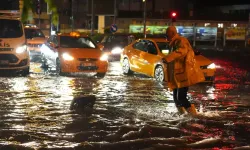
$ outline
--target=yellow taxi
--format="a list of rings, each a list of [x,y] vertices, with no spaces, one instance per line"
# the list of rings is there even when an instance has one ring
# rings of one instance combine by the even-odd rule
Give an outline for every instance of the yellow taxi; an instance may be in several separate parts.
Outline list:
[[[134,72],[140,73],[153,77],[158,81],[162,82],[165,81],[166,77],[166,67],[162,60],[167,54],[168,56],[169,51],[168,47],[169,43],[165,38],[150,38],[146,39],[140,39],[125,47],[122,53],[121,52],[121,57],[120,61],[122,66],[122,70],[124,74],[130,74]],[[214,63],[207,58],[203,56],[199,53],[195,52],[195,57],[201,68],[204,73],[207,82],[213,82],[214,80],[214,76],[216,69],[216,67]]]
[[[96,73],[97,76],[103,77],[107,71],[108,67],[108,55],[104,54],[97,45],[93,42],[91,38],[86,35],[82,35],[78,32],[72,32],[68,33],[60,34],[50,36],[45,44],[43,44],[41,48],[42,62],[42,66],[45,67],[56,68],[56,71],[61,75],[68,73],[92,73],[90,72]]]

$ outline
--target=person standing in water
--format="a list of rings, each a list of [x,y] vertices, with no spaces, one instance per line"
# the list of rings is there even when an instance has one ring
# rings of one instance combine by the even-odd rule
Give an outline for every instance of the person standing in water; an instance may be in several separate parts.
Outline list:
[[[163,61],[167,64],[167,78],[168,86],[173,92],[173,98],[179,113],[183,114],[187,111],[189,114],[193,115],[197,115],[197,113],[196,109],[194,105],[190,103],[187,97],[187,93],[190,86],[200,82],[204,81],[205,79],[204,75],[199,66],[196,62],[194,57],[195,55],[193,50],[189,42],[185,37],[179,36],[175,27],[174,26],[170,26],[169,28],[168,26],[166,33],[168,41],[170,42],[169,47],[170,52],[165,58]]]

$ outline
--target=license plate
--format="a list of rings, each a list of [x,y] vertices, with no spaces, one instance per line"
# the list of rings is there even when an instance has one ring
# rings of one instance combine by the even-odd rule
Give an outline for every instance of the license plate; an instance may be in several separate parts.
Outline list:
[[[0,60],[0,64],[4,65],[9,64],[9,61],[7,60]]]
[[[80,66],[95,66],[95,63],[87,62],[83,62],[85,63],[81,63]]]

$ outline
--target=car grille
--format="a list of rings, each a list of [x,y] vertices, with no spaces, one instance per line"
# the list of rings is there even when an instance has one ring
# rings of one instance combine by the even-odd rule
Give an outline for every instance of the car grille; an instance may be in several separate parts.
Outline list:
[[[26,66],[28,63],[28,59],[26,59],[22,60],[19,64],[0,64],[0,68],[8,68],[19,67]]]
[[[98,70],[98,67],[96,66],[78,66],[78,68],[77,66],[78,70],[83,71],[93,71]]]
[[[38,47],[38,48],[42,46],[44,44],[28,44],[29,47]]]
[[[0,48],[0,51],[13,51],[15,49],[13,48]]]
[[[11,54],[0,54],[0,60],[8,60],[10,64],[11,63],[17,63],[18,61],[18,59],[15,55]]]
[[[78,58],[79,61],[88,61],[86,62],[90,61],[89,62],[93,61],[97,61],[99,59],[93,58]]]
[[[200,66],[201,69],[207,69],[208,65],[204,66]]]

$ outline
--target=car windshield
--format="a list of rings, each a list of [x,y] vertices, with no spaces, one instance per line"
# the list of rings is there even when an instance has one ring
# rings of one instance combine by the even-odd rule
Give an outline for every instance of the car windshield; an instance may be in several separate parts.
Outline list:
[[[157,45],[160,50],[163,54],[168,54],[169,52],[169,43],[167,42],[157,42]]]
[[[25,31],[25,33],[26,39],[30,39],[38,37],[45,38],[45,36],[41,30],[39,29],[30,29],[26,28]]]
[[[65,36],[61,36],[60,39],[60,47],[65,48],[97,48],[96,44],[89,38],[87,37],[79,37]]]
[[[19,20],[2,19],[0,19],[0,38],[18,38],[22,36],[23,35],[22,24]]]

